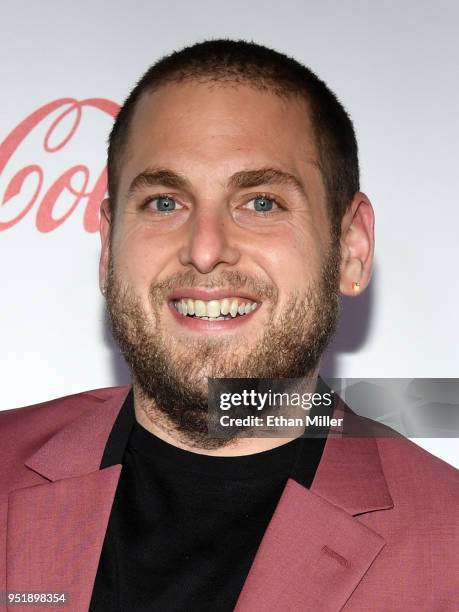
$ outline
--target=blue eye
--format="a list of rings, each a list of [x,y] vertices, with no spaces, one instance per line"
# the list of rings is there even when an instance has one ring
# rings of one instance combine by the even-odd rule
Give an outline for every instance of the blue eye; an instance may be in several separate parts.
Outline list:
[[[263,196],[258,196],[252,199],[253,205],[254,210],[258,212],[268,212],[272,211],[274,206],[277,207],[277,203],[273,199]]]
[[[153,203],[157,202],[156,210],[160,212],[168,212],[174,210],[176,207],[176,203],[174,199],[168,196],[159,196],[150,201]]]

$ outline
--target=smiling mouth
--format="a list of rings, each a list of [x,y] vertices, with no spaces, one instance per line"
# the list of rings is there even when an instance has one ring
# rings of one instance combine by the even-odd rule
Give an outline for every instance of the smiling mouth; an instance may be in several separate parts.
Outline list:
[[[216,321],[231,320],[235,318],[244,316],[251,313],[259,306],[258,303],[246,298],[234,297],[229,297],[218,300],[215,299],[207,301],[185,297],[179,300],[173,300],[172,304],[178,313],[185,317],[210,321]]]

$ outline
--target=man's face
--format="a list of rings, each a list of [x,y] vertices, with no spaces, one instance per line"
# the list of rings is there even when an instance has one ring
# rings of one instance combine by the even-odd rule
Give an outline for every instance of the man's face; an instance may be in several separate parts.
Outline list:
[[[166,415],[171,424],[202,444],[207,396],[207,377],[298,377],[313,374],[336,321],[338,309],[339,252],[332,244],[325,192],[312,131],[305,103],[297,98],[282,99],[270,93],[245,86],[187,83],[166,85],[140,99],[130,129],[128,144],[119,178],[117,212],[110,243],[108,237],[108,221],[102,219],[101,279],[106,282],[107,302],[113,330],[142,392]]]

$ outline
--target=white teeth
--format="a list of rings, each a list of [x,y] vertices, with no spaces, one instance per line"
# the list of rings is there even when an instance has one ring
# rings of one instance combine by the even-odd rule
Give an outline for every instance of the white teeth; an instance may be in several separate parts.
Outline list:
[[[248,314],[257,308],[258,304],[255,302],[249,302],[243,301],[239,298],[225,298],[221,300],[211,300],[206,302],[202,300],[194,300],[190,298],[184,298],[174,302],[174,306],[179,313],[185,316],[189,315],[201,318],[205,320],[224,320],[229,315],[233,318],[239,314],[240,316]]]
[[[217,300],[212,300],[208,302],[207,303],[207,315],[211,318],[217,318],[220,314],[220,302]]]
[[[228,315],[230,311],[230,301],[228,298],[224,298],[221,302],[220,309],[222,315]]]
[[[204,302],[204,301],[199,300],[195,300],[195,315],[201,317],[205,317],[206,315],[206,306]]]
[[[238,301],[237,299],[233,299],[231,303],[230,309],[230,313],[233,318],[236,317],[236,316],[238,312]]]

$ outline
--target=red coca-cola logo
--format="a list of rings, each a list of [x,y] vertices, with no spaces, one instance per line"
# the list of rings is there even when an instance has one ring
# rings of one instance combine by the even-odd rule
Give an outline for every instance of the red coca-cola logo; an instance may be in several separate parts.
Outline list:
[[[34,209],[36,213],[35,222],[36,228],[41,232],[50,232],[62,225],[80,205],[84,206],[83,225],[86,232],[96,232],[98,228],[100,203],[106,194],[107,184],[106,166],[100,173],[96,181],[91,180],[91,175],[88,166],[80,163],[70,167],[62,173],[44,189],[45,181],[45,172],[43,166],[38,163],[30,163],[16,171],[12,170],[13,174],[7,183],[0,204],[17,207],[9,221],[0,222],[0,231],[12,228]],[[85,108],[93,108],[115,117],[119,110],[119,105],[109,100],[100,98],[91,98],[79,101],[71,98],[63,98],[51,102],[36,110],[17,125],[0,145],[0,175],[4,175],[11,170],[11,160],[15,153],[27,140],[35,129],[61,109],[60,113],[52,121],[44,136],[40,155],[52,155],[68,146],[71,140],[76,138]],[[70,205],[64,213],[56,214],[56,202],[64,192],[72,197]],[[19,197],[27,180],[29,185],[33,176],[35,188],[33,193],[24,198]],[[78,175],[78,188],[71,180]],[[60,130],[59,136],[56,140],[56,134]]]

